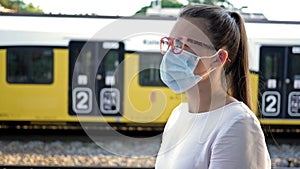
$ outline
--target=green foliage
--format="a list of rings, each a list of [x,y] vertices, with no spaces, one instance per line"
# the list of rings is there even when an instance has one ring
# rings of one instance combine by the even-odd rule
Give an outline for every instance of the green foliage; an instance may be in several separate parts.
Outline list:
[[[226,9],[238,11],[242,11],[243,8],[247,8],[248,7],[244,6],[243,7],[239,9],[235,7],[234,6],[229,0],[188,0],[188,5],[199,4],[206,4],[210,5],[219,6]],[[180,3],[176,0],[161,0],[161,7],[164,8],[183,8],[184,6],[184,5]],[[148,8],[151,8],[151,4],[148,6],[146,6],[142,8],[138,11],[137,11],[135,15],[144,14],[145,14]]]
[[[219,6],[221,7],[229,10],[242,11],[243,8],[247,8],[248,7],[244,6],[238,9],[239,8],[234,7],[234,5],[230,2],[228,1],[230,0],[188,0],[189,4],[189,5],[194,4],[206,4],[210,5]]]
[[[184,5],[180,3],[176,0],[162,0],[161,3],[162,8],[180,8],[184,7]],[[134,14],[137,15],[144,15],[149,7],[150,8],[151,8],[151,4],[148,6],[146,6],[142,8]]]
[[[180,8],[184,7],[184,5],[180,3],[176,0],[162,0],[161,4],[162,6],[162,8]]]
[[[29,3],[28,5],[23,2],[23,0],[0,0],[0,3],[3,7],[14,10],[17,12],[21,12],[36,13],[44,13],[39,7],[35,7],[32,3]]]
[[[30,3],[26,6],[27,7],[21,10],[24,10],[19,12],[23,12],[38,13],[44,13],[42,9],[41,11],[41,9],[37,7],[37,8],[31,3]]]
[[[151,5],[143,7],[140,9],[140,10],[135,13],[135,15],[144,15],[146,13],[147,9],[151,7]]]

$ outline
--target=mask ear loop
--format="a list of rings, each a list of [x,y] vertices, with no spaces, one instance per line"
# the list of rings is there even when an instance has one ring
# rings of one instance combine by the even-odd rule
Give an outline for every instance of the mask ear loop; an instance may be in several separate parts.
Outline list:
[[[206,56],[198,57],[198,61],[203,58],[203,59],[207,59],[212,58],[218,55],[218,54],[221,50],[220,48],[214,55],[210,56]],[[211,68],[203,74],[202,75],[198,75],[202,77],[201,79],[203,79],[203,77],[208,76],[212,71],[216,70],[216,66],[215,68]]]
[[[209,70],[204,73],[205,74],[200,75],[202,78],[207,76],[213,71],[217,69],[215,68],[210,68]]]
[[[216,53],[217,54],[215,54],[211,56],[205,56],[199,57],[199,61],[201,59],[207,59],[217,56],[218,54],[221,50],[220,48]],[[231,60],[228,56],[226,59],[226,63],[229,64],[231,64],[232,61]]]
[[[218,55],[221,50],[220,48],[214,55],[208,56],[199,56],[200,59],[207,59],[212,58]]]

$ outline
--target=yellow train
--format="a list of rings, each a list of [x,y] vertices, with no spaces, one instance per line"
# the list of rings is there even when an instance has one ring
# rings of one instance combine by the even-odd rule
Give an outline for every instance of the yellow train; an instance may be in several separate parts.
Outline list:
[[[57,124],[61,125],[85,123],[96,124],[106,123],[129,126],[148,126],[152,127],[163,126],[173,108],[181,102],[185,100],[185,96],[175,94],[162,83],[159,76],[159,66],[162,56],[159,52],[159,41],[162,36],[167,35],[175,22],[175,18],[157,17],[111,17],[89,16],[45,15],[30,15],[0,14],[0,120],[2,124],[34,124],[53,125]],[[254,110],[263,125],[300,125],[300,23],[272,21],[252,18],[252,15],[245,15],[249,43],[251,80],[252,95],[254,104]]]

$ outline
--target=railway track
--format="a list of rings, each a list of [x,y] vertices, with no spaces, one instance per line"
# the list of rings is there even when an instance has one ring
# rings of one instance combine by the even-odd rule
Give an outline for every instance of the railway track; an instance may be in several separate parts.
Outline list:
[[[132,169],[139,168],[152,169],[155,162],[155,157],[150,156],[144,157],[151,151],[155,154],[153,150],[158,148],[160,141],[159,139],[147,142],[138,141],[134,142],[119,139],[109,135],[109,133],[101,133],[101,147],[97,146],[88,136],[79,134],[80,133],[66,135],[62,133],[60,134],[56,133],[48,134],[37,133],[27,134],[9,134],[0,136],[0,144],[2,153],[7,155],[2,158],[12,163],[8,163],[4,161],[0,165],[0,169],[24,168],[30,168],[34,169],[39,168],[62,168],[77,168],[124,169]],[[272,158],[272,169],[300,169],[300,150],[299,137],[294,137],[294,135],[285,135],[280,136],[278,135],[270,135],[266,138]],[[113,152],[125,153],[125,158]],[[34,159],[35,163],[30,163],[24,159]],[[20,159],[22,160],[13,162],[14,159]],[[69,159],[64,161],[61,162],[61,159]],[[138,160],[134,157],[142,157]],[[113,166],[111,167],[100,167],[102,166]],[[45,161],[45,164],[38,161]],[[52,162],[57,159],[56,163]],[[80,163],[76,163],[79,161],[82,160]],[[124,167],[126,166],[133,166],[131,167]]]
[[[20,166],[0,166],[0,169],[154,169],[154,167],[150,168],[144,167],[98,167],[92,166],[94,167],[84,166],[22,166],[18,165]],[[298,168],[288,167],[276,167],[271,169],[300,169],[298,166]]]
[[[85,166],[30,166],[16,165],[4,166],[6,165],[2,166],[0,166],[0,169],[153,169],[155,168],[138,167],[107,167]]]

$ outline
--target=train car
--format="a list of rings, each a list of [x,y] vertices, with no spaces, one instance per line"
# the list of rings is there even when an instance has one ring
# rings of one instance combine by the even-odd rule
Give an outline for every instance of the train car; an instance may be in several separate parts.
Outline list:
[[[168,35],[177,18],[169,17],[111,17],[89,16],[47,15],[29,15],[1,14],[0,19],[1,23],[0,32],[0,121],[4,124],[30,124],[50,126],[54,125],[87,124],[100,124],[107,123],[111,125],[128,126],[139,126],[162,127],[165,123],[173,108],[181,102],[186,100],[185,94],[175,94],[162,83],[159,76],[159,66],[162,56],[159,51],[159,41],[162,36]],[[251,85],[254,111],[263,125],[276,126],[300,126],[300,121],[300,51],[300,23],[292,22],[269,21],[265,19],[254,19],[249,15],[245,15],[247,33],[249,41],[249,60],[251,75]]]
[[[150,19],[111,17],[57,16],[23,16],[9,15],[0,17],[1,23],[0,62],[1,67],[0,94],[0,121],[4,124],[27,124],[49,126],[57,126],[81,123],[93,123],[89,126],[105,123],[117,125],[123,125],[161,127],[166,121],[170,112],[181,100],[181,95],[174,94],[162,83],[159,77],[159,63],[162,57],[159,51],[159,39],[162,35],[166,35],[174,23],[174,19],[166,19],[154,18]]]
[[[299,84],[300,64],[300,32],[298,31],[300,27],[300,22],[268,21],[264,21],[260,22],[251,22],[246,25],[247,33],[249,38],[250,64],[250,70],[255,80],[252,78],[252,92],[255,111],[260,119],[261,124],[270,126],[274,128],[290,127],[299,128],[300,120],[300,88]]]

